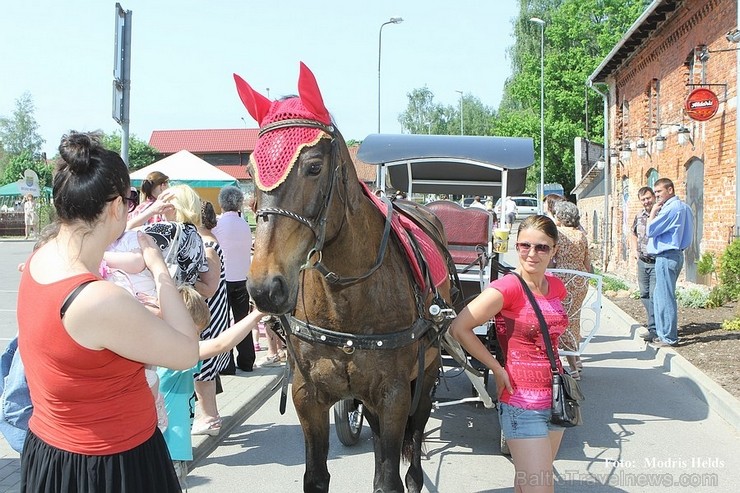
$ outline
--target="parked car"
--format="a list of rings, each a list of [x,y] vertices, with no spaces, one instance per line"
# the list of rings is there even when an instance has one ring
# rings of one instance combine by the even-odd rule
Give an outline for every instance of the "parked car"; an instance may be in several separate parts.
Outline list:
[[[516,204],[517,208],[516,215],[516,220],[522,220],[534,214],[537,214],[539,210],[537,198],[525,196],[514,196],[512,198]],[[499,198],[494,206],[494,210],[498,217],[502,217],[501,208],[502,198]]]

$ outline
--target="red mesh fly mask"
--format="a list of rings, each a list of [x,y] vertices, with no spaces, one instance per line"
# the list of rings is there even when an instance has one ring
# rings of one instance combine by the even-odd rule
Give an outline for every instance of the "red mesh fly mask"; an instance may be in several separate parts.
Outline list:
[[[316,145],[321,138],[330,138],[334,131],[329,114],[324,105],[315,77],[302,62],[298,85],[299,97],[278,101],[271,101],[255,91],[242,78],[234,73],[234,77],[239,95],[247,110],[260,126],[259,136],[250,160],[254,174],[255,187],[263,191],[271,191],[284,182],[304,147]]]

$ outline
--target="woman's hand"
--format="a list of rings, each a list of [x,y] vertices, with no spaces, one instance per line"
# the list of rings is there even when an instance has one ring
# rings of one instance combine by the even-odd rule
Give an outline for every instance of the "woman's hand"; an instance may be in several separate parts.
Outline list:
[[[142,231],[137,231],[137,237],[142,253],[145,265],[155,275],[159,272],[157,269],[167,272],[167,268],[161,251],[153,239],[147,234]]]
[[[500,398],[503,393],[503,390],[506,389],[512,396],[514,392],[510,381],[509,376],[505,369],[500,367],[492,371],[494,375],[497,391],[497,397]]]

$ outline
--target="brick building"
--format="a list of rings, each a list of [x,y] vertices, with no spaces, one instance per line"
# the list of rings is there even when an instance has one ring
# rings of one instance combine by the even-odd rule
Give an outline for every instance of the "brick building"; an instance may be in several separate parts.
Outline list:
[[[585,228],[590,232],[590,240],[600,244],[606,271],[634,277],[635,263],[629,250],[628,237],[634,217],[642,209],[636,194],[640,187],[653,185],[658,178],[667,177],[674,181],[677,195],[689,205],[694,213],[696,229],[692,246],[687,249],[682,277],[691,282],[703,282],[697,272],[696,263],[705,252],[721,253],[738,234],[737,169],[737,105],[738,35],[732,35],[738,26],[737,0],[655,0],[646,10],[588,79],[587,83],[604,98],[607,126],[604,136],[607,150],[601,163],[578,166],[576,193]],[[685,109],[686,98],[697,88],[705,88],[715,92],[719,103],[715,116],[705,122],[690,119]],[[609,184],[605,198],[603,183]]]

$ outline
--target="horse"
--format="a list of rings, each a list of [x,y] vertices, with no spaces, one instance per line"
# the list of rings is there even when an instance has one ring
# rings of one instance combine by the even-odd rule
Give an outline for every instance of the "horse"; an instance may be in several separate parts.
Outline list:
[[[251,298],[261,311],[282,315],[287,335],[288,361],[292,374],[292,398],[304,434],[306,465],[302,483],[305,492],[328,492],[330,476],[327,466],[331,406],[340,400],[355,399],[363,403],[365,416],[373,433],[375,459],[374,492],[404,492],[422,491],[421,449],[424,430],[432,408],[431,393],[440,368],[439,337],[449,323],[428,315],[431,306],[449,307],[450,285],[449,264],[443,264],[445,277],[435,286],[427,270],[422,283],[402,243],[389,226],[396,217],[396,209],[411,209],[414,221],[433,239],[438,251],[444,253],[445,240],[441,222],[418,206],[374,198],[358,178],[345,142],[326,109],[314,74],[301,62],[297,96],[271,101],[252,89],[241,77],[234,73],[238,94],[250,114],[260,125],[259,136],[248,166],[255,185],[256,231],[248,287]],[[401,454],[409,464],[403,483],[400,474]],[[372,201],[382,200],[382,212]]]

